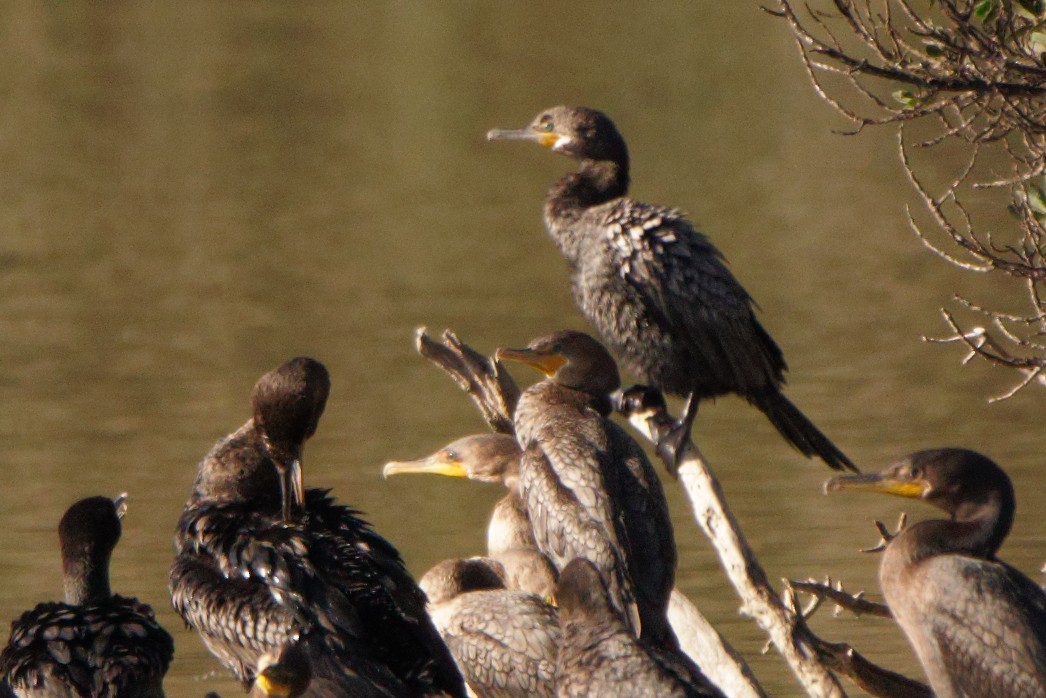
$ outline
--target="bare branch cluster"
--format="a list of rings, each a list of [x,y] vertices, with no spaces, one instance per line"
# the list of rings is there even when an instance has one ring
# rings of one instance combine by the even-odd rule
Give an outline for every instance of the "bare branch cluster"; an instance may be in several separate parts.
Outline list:
[[[801,15],[790,0],[778,0],[778,6],[768,11],[785,19],[794,34],[803,63],[818,95],[855,125],[854,134],[869,126],[892,124],[898,127],[901,163],[934,226],[928,232],[909,210],[910,227],[929,250],[956,267],[970,272],[1003,275],[1015,286],[1027,310],[1016,313],[955,297],[956,308],[943,311],[950,335],[929,341],[965,343],[970,355],[1013,369],[1021,375],[1015,386],[994,399],[1005,399],[1031,383],[1046,387],[1046,3],[1041,0],[947,0],[914,4],[906,0],[831,0],[826,11],[804,6]],[[991,233],[965,202],[987,193],[1013,217],[1002,233]],[[957,147],[963,151],[963,165],[939,187],[927,184],[942,158],[930,156],[931,151]]]

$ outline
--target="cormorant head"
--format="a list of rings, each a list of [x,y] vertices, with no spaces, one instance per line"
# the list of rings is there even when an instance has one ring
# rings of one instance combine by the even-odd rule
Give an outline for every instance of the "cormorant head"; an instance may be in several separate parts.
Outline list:
[[[518,478],[520,449],[514,437],[504,434],[479,434],[461,438],[419,460],[387,463],[383,469],[383,475],[386,479],[391,475],[405,473],[427,473],[455,477],[466,477],[471,480],[483,482],[508,484],[514,479]]]
[[[561,571],[556,589],[555,598],[561,622],[572,619],[602,619],[615,615],[608,593],[605,581],[596,567],[591,561],[583,558],[575,558]]]
[[[252,396],[255,425],[261,435],[266,448],[280,474],[284,500],[284,518],[289,519],[290,514],[304,502],[304,493],[301,477],[301,461],[304,442],[314,434],[328,398],[330,389],[329,374],[321,362],[308,357],[296,357],[265,374],[256,383]]]
[[[587,334],[572,330],[564,330],[534,339],[525,349],[513,349],[499,348],[496,353],[497,360],[516,360],[538,369],[554,382],[565,387],[585,392],[600,398],[606,398],[620,387],[620,378],[616,364],[603,345]]]
[[[107,598],[111,595],[108,572],[111,555],[121,535],[121,519],[126,509],[126,494],[122,494],[114,500],[100,496],[83,499],[70,506],[61,519],[58,527],[63,563],[66,602],[75,605]]]
[[[474,591],[505,589],[504,579],[505,571],[500,563],[489,558],[476,557],[465,559],[448,559],[438,563],[425,573],[419,581],[419,586],[425,593],[430,603],[439,603],[450,600],[461,594]]]
[[[1009,531],[1015,505],[1014,491],[1010,479],[998,465],[982,454],[962,448],[943,448],[915,452],[881,473],[838,476],[828,481],[825,486],[826,492],[845,489],[870,491],[921,499],[945,511],[956,521],[971,521],[989,518],[995,520],[994,550]]]
[[[534,142],[579,160],[611,161],[621,166],[627,171],[629,163],[627,147],[623,138],[612,121],[600,111],[581,106],[556,106],[545,110],[535,117],[531,124],[521,129],[510,130],[496,129],[488,131],[487,140],[520,140]]]
[[[304,693],[309,686],[312,675],[311,661],[305,651],[295,640],[273,653],[267,653],[261,657],[250,698],[296,698]]]

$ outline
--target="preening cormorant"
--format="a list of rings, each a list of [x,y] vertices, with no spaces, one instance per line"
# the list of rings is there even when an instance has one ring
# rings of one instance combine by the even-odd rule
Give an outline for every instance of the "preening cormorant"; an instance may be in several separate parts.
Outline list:
[[[856,470],[851,461],[781,393],[786,365],[782,352],[754,315],[754,301],[731,273],[718,249],[677,210],[638,202],[627,197],[629,182],[629,155],[623,137],[606,114],[584,107],[557,106],[541,112],[528,127],[516,130],[491,130],[487,138],[534,142],[580,161],[578,169],[555,182],[545,196],[544,217],[549,233],[570,267],[574,300],[610,348],[635,376],[665,391],[689,398],[683,419],[667,447],[676,452],[690,429],[699,401],[734,392],[761,410],[786,440],[807,456],[818,456],[832,468]]]
[[[631,634],[609,598],[605,582],[596,567],[588,560],[578,558],[562,569],[556,595],[562,637],[556,670],[557,694],[560,698],[608,698],[627,695],[633,698],[726,698],[709,680],[698,672],[687,673],[679,669],[677,661]]]
[[[616,364],[603,346],[588,335],[574,331],[561,331],[533,340],[526,349],[498,349],[497,358],[517,360],[543,371],[547,378],[525,389],[518,402],[514,417],[516,436],[524,450],[520,468],[523,497],[538,547],[560,569],[577,557],[591,560],[607,580],[613,602],[631,628],[650,641],[675,649],[676,641],[665,615],[674,580],[676,551],[666,500],[658,477],[641,448],[626,431],[607,418],[611,395],[620,385]]]
[[[508,589],[531,592],[546,598],[551,596],[556,580],[556,570],[546,556],[538,550],[520,490],[519,473],[521,451],[514,437],[504,434],[479,434],[462,437],[426,457],[413,461],[390,462],[384,466],[383,474],[386,478],[391,475],[409,473],[425,473],[456,477],[465,477],[474,481],[502,484],[508,491],[504,497],[495,504],[488,527],[487,554],[498,561],[504,567],[505,584]]]
[[[152,608],[136,599],[114,595],[110,589],[109,570],[111,554],[120,537],[125,495],[114,500],[104,497],[91,497],[78,501],[65,512],[59,524],[64,577],[65,601],[41,603],[13,622],[11,636],[0,657],[0,676],[19,698],[120,695],[132,698],[163,698],[162,680],[173,657],[173,639],[156,621]]]
[[[220,440],[201,461],[191,495],[175,530],[176,556],[169,578],[173,604],[186,623],[197,630],[210,651],[247,686],[253,681],[260,658],[292,642],[306,641],[314,677],[339,679],[346,672],[364,679],[359,683],[373,689],[359,696],[465,695],[463,680],[426,612],[424,596],[407,571],[396,549],[350,508],[336,503],[326,490],[302,488],[300,466],[304,442],[314,432],[329,393],[329,377],[324,365],[313,359],[298,356],[259,378],[252,394],[254,416],[235,432]]]
[[[429,611],[436,625],[458,663],[468,685],[479,698],[524,698],[530,696],[555,696],[554,676],[560,633],[555,610],[542,598],[532,593],[506,590],[503,579],[505,571],[497,561],[486,558],[444,560],[425,573],[419,583],[429,598]]]
[[[864,490],[920,499],[946,512],[950,518],[926,520],[905,528],[887,544],[879,569],[879,583],[890,609],[913,646],[937,698],[988,696],[995,698],[1043,698],[1046,694],[1046,593],[1028,577],[995,556],[1010,529],[1016,507],[1012,483],[999,466],[985,456],[966,449],[946,448],[915,452],[882,473],[836,477],[826,483],[826,490]]]

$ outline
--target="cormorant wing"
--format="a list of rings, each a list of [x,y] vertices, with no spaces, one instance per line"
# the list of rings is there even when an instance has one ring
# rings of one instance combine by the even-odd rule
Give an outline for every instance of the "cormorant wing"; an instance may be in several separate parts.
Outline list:
[[[968,695],[991,695],[1000,698],[1029,698],[1046,696],[1046,593],[1020,572],[1004,563],[956,555],[940,555],[925,561],[923,573],[941,581],[930,618],[930,634],[939,647],[943,663],[955,683]]]
[[[524,451],[521,469],[521,485],[537,546],[560,570],[576,557],[591,560],[605,577],[616,606],[630,618],[634,628],[639,626],[624,549],[617,533],[620,522],[616,520],[600,475],[596,478],[592,472],[602,473],[600,464],[580,449],[562,444],[549,443],[559,440],[542,440],[534,442]],[[565,479],[559,476],[567,470]],[[576,472],[582,469],[589,471],[584,473]]]
[[[438,611],[433,615],[444,639],[458,661],[468,684],[482,695],[518,695],[553,696],[556,653],[558,649],[560,634],[555,612],[545,603],[531,593],[500,591],[468,592],[447,603],[445,611]]]
[[[781,352],[754,316],[755,303],[729,269],[721,252],[678,211],[622,199],[616,203],[613,215],[612,241],[623,261],[620,267],[621,276],[646,302],[648,311],[673,332],[686,347],[693,365],[691,373],[716,383],[716,375],[728,371],[730,376],[718,379],[744,395],[763,388],[771,375],[779,379],[786,366]]]

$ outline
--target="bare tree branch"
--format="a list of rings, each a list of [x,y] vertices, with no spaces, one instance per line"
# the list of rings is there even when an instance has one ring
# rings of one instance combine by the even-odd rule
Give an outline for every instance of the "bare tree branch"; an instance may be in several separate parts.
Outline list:
[[[846,643],[830,643],[811,633],[811,644],[819,660],[832,671],[845,676],[871,695],[886,698],[932,698],[933,694],[927,685],[878,666],[868,660]],[[821,607],[821,601],[825,598],[859,608],[868,603],[873,614],[893,617],[887,607],[862,601],[857,597],[841,592],[841,585],[809,583],[793,583],[785,580],[785,602],[806,620]],[[802,591],[815,592],[815,602],[805,609],[799,609],[797,593],[801,586],[808,587]],[[886,536],[885,528],[879,524],[880,530]]]
[[[768,12],[784,19],[794,36],[804,66],[817,95],[854,125],[853,134],[867,127],[894,123],[898,128],[899,155],[906,174],[945,242],[937,243],[909,210],[909,225],[922,244],[935,255],[963,271],[1004,275],[1027,288],[1031,322],[1013,322],[1013,314],[1000,308],[980,309],[960,300],[963,310],[983,316],[973,337],[950,310],[944,317],[955,334],[944,341],[964,341],[973,356],[1018,371],[1019,381],[991,401],[1008,398],[1030,384],[1046,386],[1046,348],[1035,339],[1046,335],[1046,60],[1046,12],[1041,3],[997,0],[947,0],[915,6],[908,0],[823,0],[832,10],[797,9],[791,0],[780,0]],[[998,202],[1013,214],[1012,228],[993,234],[985,230],[986,223],[976,221],[962,201],[977,190],[996,190],[1001,195],[1008,188],[1010,200]],[[967,163],[935,194],[926,182],[931,157],[916,158],[912,151],[926,153],[936,147],[957,145],[970,149]],[[906,145],[905,133],[917,126],[931,131]],[[1011,174],[999,177],[999,164]]]
[[[728,507],[719,484],[703,457],[694,444],[688,440],[683,446],[676,473],[690,501],[697,524],[713,544],[723,568],[742,601],[741,612],[753,618],[768,635],[772,644],[785,661],[809,696],[838,698],[845,695],[837,679],[818,659],[813,636],[800,614],[784,603],[769,583],[767,576]],[[619,406],[620,410],[643,436],[653,443],[658,443],[676,422],[669,414],[659,393],[648,389],[633,389],[626,393]]]
[[[451,330],[445,330],[439,343],[429,337],[425,327],[416,329],[416,347],[419,353],[445,371],[472,399],[490,428],[497,433],[514,434],[512,417],[520,392],[515,382],[499,361],[484,356],[459,340]]]
[[[794,580],[786,580],[787,584],[796,590],[827,600],[835,604],[837,614],[839,610],[847,610],[856,616],[869,615],[885,618],[892,618],[892,613],[887,605],[869,601],[863,598],[863,591],[853,595],[845,592],[839,582],[833,583],[830,579],[823,583],[811,579],[806,581]]]

